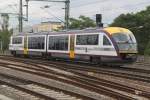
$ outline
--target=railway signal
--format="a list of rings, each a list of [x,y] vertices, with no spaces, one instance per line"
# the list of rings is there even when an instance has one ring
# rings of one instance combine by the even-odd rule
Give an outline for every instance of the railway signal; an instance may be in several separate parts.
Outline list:
[[[103,27],[102,18],[102,14],[96,14],[96,21],[97,27]]]

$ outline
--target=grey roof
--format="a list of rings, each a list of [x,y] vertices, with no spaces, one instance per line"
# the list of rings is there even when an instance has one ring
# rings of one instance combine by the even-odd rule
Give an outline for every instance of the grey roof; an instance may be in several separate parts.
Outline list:
[[[65,31],[51,32],[45,32],[31,33],[20,33],[13,36],[18,36],[22,35],[20,36],[29,35],[52,35],[65,34],[69,34],[82,33],[93,33],[104,32],[104,30],[103,29],[99,29],[93,28],[95,29],[90,29],[76,30],[69,30],[67,31],[63,30]]]

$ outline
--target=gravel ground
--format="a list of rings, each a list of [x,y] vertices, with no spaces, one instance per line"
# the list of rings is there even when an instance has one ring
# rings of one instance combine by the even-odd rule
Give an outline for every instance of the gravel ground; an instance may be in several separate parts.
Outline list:
[[[0,100],[15,100],[13,99],[12,99],[3,95],[0,94]]]
[[[127,86],[142,90],[146,91],[150,91],[150,83],[146,83],[144,82],[131,80],[129,79],[121,78],[113,76],[101,74],[91,73],[93,72],[88,73],[82,72],[81,70],[81,72],[89,75],[94,76],[98,78],[110,81],[118,83],[123,85],[127,85]],[[136,93],[136,90],[135,91]]]
[[[123,66],[124,67],[128,67],[141,69],[150,70],[150,57],[145,57],[147,56],[143,57],[145,56],[139,56],[136,62],[132,64],[128,64]]]
[[[37,98],[33,96],[23,92],[15,89],[7,86],[8,85],[1,85],[0,88],[0,94],[2,94],[12,99],[9,100],[39,100]],[[4,100],[8,100],[6,99],[4,99]],[[0,98],[0,100],[1,100],[1,99]],[[3,99],[2,99],[2,100],[3,100]]]

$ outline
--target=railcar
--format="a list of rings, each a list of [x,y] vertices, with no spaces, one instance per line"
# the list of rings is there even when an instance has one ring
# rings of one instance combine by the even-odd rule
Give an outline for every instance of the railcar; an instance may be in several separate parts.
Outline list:
[[[136,60],[136,56],[138,52],[137,47],[137,43],[135,38],[133,34],[130,30],[124,28],[118,27],[107,27],[109,28],[95,29],[89,29],[72,31],[56,32],[50,32],[30,33],[22,33],[15,35],[11,36],[10,40],[9,49],[10,50],[12,55],[17,56],[15,55],[36,56],[40,56],[50,58],[56,57],[59,58],[70,59],[77,60],[81,60],[100,63],[105,62],[117,62],[115,63],[122,62],[132,62]]]

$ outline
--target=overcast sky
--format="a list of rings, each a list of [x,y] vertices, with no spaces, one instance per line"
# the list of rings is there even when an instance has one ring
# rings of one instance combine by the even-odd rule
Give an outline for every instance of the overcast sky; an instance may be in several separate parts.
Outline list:
[[[70,16],[73,17],[77,17],[81,15],[89,16],[90,18],[95,19],[95,14],[97,13],[101,13],[103,16],[103,22],[107,24],[109,24],[119,15],[123,13],[137,12],[142,10],[146,8],[146,7],[150,5],[150,0],[71,0],[70,9]],[[64,8],[64,3],[60,3],[42,2],[32,1],[30,2],[29,3],[29,22],[24,22],[24,25],[32,25],[37,24],[44,21],[57,21],[64,20],[64,9],[61,8]],[[0,11],[1,13],[5,12],[18,13],[19,1],[20,0],[0,0],[1,1],[0,6]],[[18,22],[17,16],[10,16],[10,23],[12,27],[17,27],[15,26],[19,23]],[[44,8],[45,4],[49,6],[49,8]],[[24,15],[25,13],[25,8],[24,10]],[[25,2],[24,3],[25,5]]]

